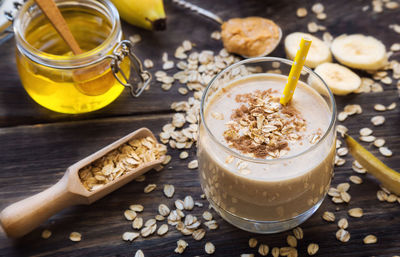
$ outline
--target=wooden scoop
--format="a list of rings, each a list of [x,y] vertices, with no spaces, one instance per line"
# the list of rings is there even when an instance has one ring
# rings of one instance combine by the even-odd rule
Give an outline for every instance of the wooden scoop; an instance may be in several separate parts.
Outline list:
[[[81,182],[78,174],[79,170],[113,150],[132,139],[137,139],[147,137],[152,137],[155,141],[156,139],[150,130],[146,128],[142,128],[133,132],[69,167],[62,178],[54,185],[44,191],[6,207],[0,214],[0,223],[6,233],[9,237],[20,237],[30,232],[53,215],[65,208],[75,205],[82,204],[90,204],[94,202],[117,189],[156,166],[161,164],[164,159],[164,156],[158,160],[146,163],[99,188],[93,191],[88,191]]]
[[[82,93],[91,96],[101,95],[109,90],[113,86],[115,79],[108,64],[103,62],[98,65],[86,68],[82,68],[73,72],[73,78],[75,82],[75,87]],[[84,53],[77,42],[67,24],[60,11],[53,0],[34,0],[38,5],[50,22],[72,51],[76,55]]]

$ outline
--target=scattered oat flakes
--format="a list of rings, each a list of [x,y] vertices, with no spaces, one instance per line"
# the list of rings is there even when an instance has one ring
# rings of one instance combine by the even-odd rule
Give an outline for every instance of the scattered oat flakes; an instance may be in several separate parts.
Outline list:
[[[194,206],[194,201],[192,197],[191,196],[187,196],[184,198],[183,205],[185,210],[192,210]]]
[[[141,41],[142,38],[141,37],[139,34],[135,34],[131,36],[130,35],[129,40],[134,44],[135,44]]]
[[[357,184],[361,184],[363,182],[362,178],[361,178],[358,176],[353,175],[349,177],[349,179],[352,183]]]
[[[222,39],[221,38],[221,33],[219,31],[215,31],[213,32],[212,32],[210,37],[213,39],[218,40]]]
[[[188,245],[189,244],[185,241],[181,239],[182,240],[178,240],[177,242],[177,246],[175,250],[175,254],[176,253],[182,254]]]
[[[369,235],[365,237],[364,238],[363,240],[364,244],[373,244],[377,242],[377,237],[373,235]]]
[[[215,251],[215,247],[211,242],[207,242],[205,245],[205,252],[210,255],[214,253]]]
[[[262,244],[261,243],[258,249],[258,253],[262,256],[267,256],[269,251],[269,249],[268,245]]]
[[[337,152],[338,156],[344,156],[348,154],[348,148],[344,147],[342,147],[338,149]]]
[[[218,228],[218,225],[216,221],[214,220],[210,220],[212,221],[207,221],[203,223],[203,224],[209,228],[210,230],[214,230]]]
[[[348,242],[350,239],[350,233],[347,231],[343,229],[339,229],[336,233],[336,236],[337,240],[338,240],[342,242]]]
[[[327,17],[326,13],[318,13],[316,16],[317,19],[321,20],[325,20]]]
[[[151,184],[147,185],[144,189],[144,193],[149,193],[153,191],[156,187],[156,184]]]
[[[154,67],[154,65],[153,61],[149,59],[145,59],[143,63],[145,68],[148,68],[149,69]]]
[[[368,136],[372,134],[373,132],[371,129],[367,128],[361,128],[359,132],[361,136]]]
[[[208,211],[204,211],[202,217],[203,215],[204,220],[209,221],[213,219],[213,218],[212,214]]]
[[[397,104],[394,102],[392,103],[385,108],[388,110],[394,110],[396,108]]]
[[[193,160],[189,162],[188,167],[190,169],[194,169],[198,168],[198,161],[197,160]]]
[[[310,33],[314,33],[318,31],[319,29],[318,25],[314,22],[311,22],[307,24],[307,28]]]
[[[374,141],[374,146],[378,147],[379,148],[383,146],[384,146],[385,142],[385,140],[381,138],[379,138]]]
[[[144,209],[143,205],[137,204],[133,204],[135,205],[131,205],[130,204],[129,209],[136,212],[142,212]]]
[[[303,239],[303,229],[302,231],[301,227],[297,227],[292,230],[292,231],[294,235],[296,238],[296,239],[300,240]]]
[[[292,255],[296,256],[298,255],[297,253],[297,249],[296,249],[292,247],[281,247],[279,250],[279,254],[283,256],[294,256]]]
[[[158,211],[160,215],[164,216],[164,217],[169,215],[170,211],[170,210],[168,206],[164,204],[160,204],[158,208]]]
[[[345,201],[340,197],[332,197],[332,201],[335,203],[342,203]]]
[[[347,229],[348,227],[348,222],[346,218],[341,218],[343,219],[340,219],[338,223],[338,227],[341,229]]]
[[[394,52],[400,51],[400,43],[395,43],[391,45],[390,50]]]
[[[347,192],[349,190],[350,186],[350,184],[346,182],[344,183],[342,183],[338,184],[337,189],[339,192]]]
[[[168,226],[167,224],[163,224],[158,228],[157,233],[157,234],[161,236],[166,234],[168,231]]]
[[[137,250],[134,257],[145,257],[143,251],[139,249],[140,250]]]
[[[319,245],[315,243],[312,243],[308,245],[307,250],[307,251],[310,256],[314,255],[318,252],[319,248]]]
[[[324,9],[324,8],[323,4],[319,3],[317,3],[313,5],[311,9],[315,14],[323,13]]]
[[[374,126],[378,126],[383,124],[385,121],[385,117],[380,115],[376,116],[375,116],[371,118],[371,122]]]
[[[258,242],[256,238],[250,238],[248,243],[250,248],[255,248],[257,246]]]
[[[380,104],[375,104],[374,107],[375,110],[378,111],[386,111],[386,107],[384,105]]]
[[[385,7],[388,9],[395,9],[399,7],[399,3],[398,3],[394,1],[390,1],[385,3]]]
[[[360,174],[364,174],[366,173],[366,169],[363,167],[362,166],[359,162],[355,160],[356,161],[353,161],[352,165],[352,169],[356,172]]]
[[[137,215],[135,211],[131,210],[125,210],[124,214],[125,218],[129,221],[133,221],[136,217]]]
[[[351,197],[349,193],[345,192],[340,192],[340,195],[343,201],[347,203],[349,203],[351,199]]]
[[[286,240],[289,246],[294,247],[294,248],[297,247],[297,241],[296,237],[295,237],[292,235],[288,235]]]
[[[140,217],[136,217],[132,223],[132,227],[135,229],[141,229],[143,225],[143,219]]]
[[[174,62],[172,61],[167,61],[163,63],[162,67],[164,70],[168,70],[173,68],[174,66]]]
[[[81,241],[82,235],[78,232],[71,232],[69,236],[69,239],[74,242],[78,242]]]
[[[165,184],[163,190],[165,196],[169,198],[171,198],[174,194],[175,190],[174,186],[169,184]]]
[[[353,208],[349,210],[348,209],[348,214],[352,217],[359,218],[363,216],[363,210],[360,208]]]
[[[43,229],[41,236],[43,239],[47,239],[51,237],[52,233],[50,230],[46,229],[44,231]]]
[[[200,241],[205,235],[206,231],[203,229],[198,229],[194,231],[193,230],[192,236],[195,240]]]
[[[187,151],[184,151],[180,153],[179,157],[180,159],[184,159],[188,158],[189,155]]]
[[[387,157],[391,157],[393,153],[392,152],[389,148],[382,146],[384,147],[379,147],[379,151],[383,156]]]
[[[186,95],[188,93],[188,89],[183,87],[179,87],[181,88],[178,88],[178,92],[182,95]]]
[[[349,115],[345,112],[339,112],[338,116],[338,120],[341,121],[342,121],[346,120]]]
[[[376,140],[376,137],[371,135],[369,136],[360,136],[360,140],[364,142],[368,142],[370,143]]]
[[[377,193],[377,197],[379,201],[386,201],[388,197],[388,195],[383,191],[382,190],[378,190]]]
[[[397,196],[395,194],[391,194],[387,197],[386,201],[390,203],[396,202],[397,200]]]
[[[331,33],[327,32],[324,32],[323,35],[323,40],[328,46],[331,45],[331,44],[333,40],[333,35],[332,37]]]
[[[325,211],[322,216],[323,219],[329,222],[333,222],[335,221],[335,217],[334,213],[327,211]]]
[[[297,17],[302,18],[306,16],[307,16],[308,13],[306,8],[300,7],[302,8],[298,8],[296,12]]]
[[[339,134],[340,132],[341,137],[345,137],[343,136],[348,132],[348,128],[342,125],[337,125],[336,130]]]
[[[155,218],[157,221],[161,221],[165,220],[165,217],[161,215],[157,214],[155,217]]]
[[[279,257],[280,251],[278,247],[274,247],[273,249],[272,247],[271,253],[273,257]]]
[[[133,232],[126,232],[122,235],[122,239],[125,241],[132,241],[139,237],[139,233]]]

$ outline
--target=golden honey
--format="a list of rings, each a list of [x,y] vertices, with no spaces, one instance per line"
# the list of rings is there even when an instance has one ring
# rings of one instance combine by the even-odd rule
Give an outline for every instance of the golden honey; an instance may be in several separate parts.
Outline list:
[[[103,58],[111,53],[122,37],[118,14],[116,20],[112,12],[107,12],[107,8],[101,9],[100,2],[95,3],[91,0],[84,0],[77,2],[58,1],[57,3],[71,31],[84,53],[79,55],[75,56],[70,49],[47,19],[38,8],[27,9],[26,17],[17,17],[21,20],[15,24],[17,46],[16,59],[18,69],[23,86],[28,93],[37,103],[51,110],[63,113],[82,113],[97,110],[109,104],[119,96],[124,88],[115,78],[110,68],[111,58]],[[129,59],[125,58],[120,65],[121,70],[129,77],[130,64]]]

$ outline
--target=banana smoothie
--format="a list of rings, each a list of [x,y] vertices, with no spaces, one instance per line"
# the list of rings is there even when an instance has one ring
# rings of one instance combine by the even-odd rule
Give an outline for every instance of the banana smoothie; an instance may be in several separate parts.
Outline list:
[[[291,102],[286,106],[280,105],[279,100],[288,77],[282,75],[261,73],[245,76],[228,83],[210,98],[203,110],[203,119],[200,128],[198,153],[201,184],[208,200],[218,212],[232,224],[236,225],[234,219],[262,222],[277,222],[290,220],[310,211],[308,217],[318,208],[329,188],[332,176],[335,153],[335,133],[326,133],[331,130],[332,111],[318,92],[300,80]]]

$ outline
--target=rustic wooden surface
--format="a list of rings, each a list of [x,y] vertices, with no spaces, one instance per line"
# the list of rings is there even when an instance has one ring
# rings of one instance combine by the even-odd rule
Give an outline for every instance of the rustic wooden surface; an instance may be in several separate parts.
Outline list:
[[[138,99],[130,99],[127,90],[111,105],[99,111],[83,115],[67,115],[51,112],[34,103],[24,91],[19,81],[14,58],[14,41],[10,40],[0,48],[0,210],[14,202],[41,191],[53,184],[60,178],[67,167],[87,155],[142,126],[148,127],[156,133],[160,132],[162,125],[171,120],[169,105],[174,101],[188,98],[178,94],[176,87],[164,93],[156,83]],[[208,207],[206,200],[200,199],[201,191],[197,177],[197,171],[186,169],[187,162],[195,157],[195,150],[191,149],[189,160],[181,161],[178,157],[178,151],[170,150],[173,160],[162,172],[151,171],[144,182],[133,182],[120,189],[90,206],[79,206],[68,209],[56,215],[36,230],[19,240],[8,239],[0,231],[0,256],[134,256],[136,249],[142,249],[146,256],[173,256],[177,240],[183,238],[190,244],[183,256],[205,256],[204,243],[211,240],[217,248],[214,256],[237,256],[241,253],[256,253],[256,249],[249,249],[247,241],[252,236],[271,247],[284,246],[288,232],[271,235],[257,235],[242,231],[230,225],[214,214],[220,226],[218,230],[208,232],[201,242],[183,236],[172,227],[165,237],[154,236],[129,243],[121,240],[121,233],[132,230],[129,222],[124,219],[123,212],[130,204],[139,203],[145,205],[145,211],[140,215],[146,219],[154,216],[159,203],[165,203],[172,208],[173,202],[162,195],[161,186],[166,183],[174,184],[176,188],[175,200],[190,195],[204,204],[204,208],[196,208],[191,212],[198,217]],[[351,204],[334,205],[328,197],[314,216],[302,225],[305,236],[299,243],[299,256],[305,256],[308,243],[315,242],[321,246],[317,256],[389,256],[400,255],[400,203],[381,203],[376,198],[376,192],[379,188],[377,181],[369,175],[361,175],[365,182],[360,185],[352,185],[349,192],[352,196]],[[174,49],[186,38],[196,43],[198,49],[220,50],[221,43],[209,38],[209,34],[218,28],[214,23],[166,2],[166,10],[168,14],[168,31],[152,33],[124,24],[126,34],[140,33],[144,39],[137,47],[138,56],[154,59],[158,68],[161,63],[161,55],[165,51],[173,55]],[[369,34],[381,39],[387,47],[400,39],[399,35],[388,29],[388,25],[399,21],[400,10],[386,11],[380,15],[361,11],[361,7],[372,4],[369,0],[338,1],[324,1],[328,19],[318,23],[326,26],[334,36],[344,33],[360,33]],[[306,31],[307,22],[315,20],[314,14],[300,20],[295,17],[296,8],[302,6],[311,7],[314,1],[264,1],[250,0],[202,1],[192,1],[217,13],[224,18],[258,15],[273,19],[281,26],[285,35],[295,31]],[[368,119],[377,114],[373,109],[373,103],[399,103],[397,90],[394,85],[384,87],[385,92],[337,97],[338,109],[349,103],[359,103],[363,108],[363,114],[348,118],[344,123],[350,130],[351,135],[356,136],[361,127],[372,127]],[[374,128],[374,135],[385,138],[394,155],[390,158],[379,157],[395,169],[400,170],[400,114],[398,106],[395,110],[383,113],[387,120],[383,126]],[[337,218],[347,217],[347,210],[353,207],[363,207],[365,215],[361,219],[349,218],[351,238],[348,243],[341,243],[335,239],[336,224],[323,221],[320,215],[326,210],[333,211]],[[354,173],[351,169],[352,157],[346,156],[346,165],[335,169],[333,185],[347,181],[349,176]],[[361,239],[370,233],[378,236],[378,244],[364,245]],[[77,243],[69,241],[68,236],[71,231],[82,232],[83,240]],[[143,194],[143,188],[149,183],[156,183],[159,187],[150,194]],[[54,232],[51,238],[44,240],[39,234],[46,228]],[[271,55],[284,57],[282,43]],[[376,148],[363,144],[376,153]],[[400,59],[399,52],[393,58]]]

